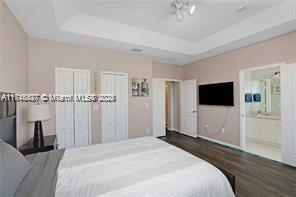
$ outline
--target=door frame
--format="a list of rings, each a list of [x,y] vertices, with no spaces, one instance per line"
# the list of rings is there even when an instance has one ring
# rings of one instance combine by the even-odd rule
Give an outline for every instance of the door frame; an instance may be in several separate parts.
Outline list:
[[[129,104],[128,106],[129,100],[129,80],[128,73],[118,72],[105,71],[101,71],[100,74],[100,93],[98,94],[101,94],[102,86],[102,77],[104,74],[115,75],[119,75],[126,76],[127,78],[127,99],[125,105],[126,103],[127,108],[126,113],[127,113],[126,120],[126,128],[127,126],[126,131],[127,131],[126,135],[128,140],[129,138]],[[102,125],[102,107],[100,107],[100,120],[101,126],[100,124],[101,134],[101,143],[102,141],[102,134],[103,130],[102,127],[103,123]],[[100,104],[101,106],[101,103]]]
[[[184,80],[176,79],[164,78],[160,78],[154,77],[153,79],[152,77],[152,81],[154,79],[159,80],[163,80],[164,82],[182,82]],[[181,88],[179,87],[179,102],[178,104],[180,108],[180,89]],[[180,109],[179,112],[179,121],[178,119],[179,123],[179,127],[180,125]],[[152,135],[154,136],[154,131],[152,131]],[[176,132],[180,132],[180,128],[179,131]],[[154,96],[153,94],[152,97]],[[180,83],[179,84],[179,85],[180,86]],[[164,97],[163,99],[165,99]],[[153,101],[153,98],[152,99]],[[152,104],[153,106],[153,103]]]
[[[280,67],[280,73],[282,70],[282,66],[286,64],[282,62],[274,64],[259,66],[257,66],[252,68],[248,68],[239,70],[239,86],[240,104],[240,150],[247,152],[246,149],[246,135],[245,126],[246,119],[245,115],[246,111],[245,106],[245,101],[244,97],[245,93],[244,89],[245,85],[245,73],[247,72],[265,69],[277,67]],[[281,129],[281,136],[283,132],[282,131],[282,126]],[[281,107],[282,105],[282,98],[281,100]],[[281,93],[281,98],[282,96],[282,91]]]
[[[281,100],[286,104],[282,107],[282,132],[282,146],[282,152],[283,150],[282,157],[282,162],[291,166],[296,167],[295,138],[296,129],[295,118],[295,102],[293,102],[295,98],[295,95],[293,91],[290,95],[286,95],[282,94]],[[293,79],[293,75],[295,75],[295,69],[294,71],[296,64],[294,63],[290,63],[282,67],[283,69],[281,70],[282,74],[284,80],[283,81],[284,87],[280,90],[285,93],[292,91],[291,90],[292,87],[293,89],[295,85],[295,81]]]
[[[71,71],[73,72],[78,71],[83,72],[87,72],[88,78],[88,91],[90,95],[91,93],[91,85],[90,80],[91,82],[90,70],[84,69],[65,68],[63,68],[65,67],[55,67],[55,93],[56,95],[58,85],[57,78],[57,72],[60,71]],[[88,117],[89,115],[88,123],[89,127],[88,132],[88,144],[91,145],[92,143],[92,135],[91,118],[91,106],[92,105],[88,104]],[[55,108],[57,112],[57,106],[55,103]],[[57,126],[57,115],[56,118],[56,123],[55,123]]]

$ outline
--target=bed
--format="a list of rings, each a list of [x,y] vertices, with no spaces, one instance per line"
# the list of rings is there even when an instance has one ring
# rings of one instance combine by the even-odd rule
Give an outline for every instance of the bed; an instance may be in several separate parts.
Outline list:
[[[28,156],[27,158],[32,164],[32,168],[23,179],[17,189],[15,196],[28,196],[32,197],[47,196],[67,197],[84,196],[102,196],[106,197],[133,196],[153,197],[174,196],[187,197],[191,196],[212,197],[230,197],[234,196],[231,186],[225,175],[219,170],[207,162],[163,141],[153,137],[145,137],[114,143],[93,145],[85,147],[75,148],[63,150],[57,150]]]

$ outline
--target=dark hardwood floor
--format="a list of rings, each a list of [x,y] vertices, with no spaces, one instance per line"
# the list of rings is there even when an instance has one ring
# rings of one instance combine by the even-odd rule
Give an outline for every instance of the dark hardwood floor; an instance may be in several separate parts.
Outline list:
[[[287,196],[296,196],[296,168],[273,161],[238,150],[207,141],[199,138],[195,139],[172,131],[168,131],[166,136],[159,138],[186,151],[198,157],[207,161],[217,167],[228,171],[236,176],[236,196],[258,197]]]

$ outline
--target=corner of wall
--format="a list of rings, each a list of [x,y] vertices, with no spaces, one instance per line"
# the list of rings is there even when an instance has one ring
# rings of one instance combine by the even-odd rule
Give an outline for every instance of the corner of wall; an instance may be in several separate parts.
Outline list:
[[[1,21],[0,26],[1,31],[0,44],[1,51],[0,52],[0,74],[1,72],[0,81],[0,91],[12,93],[17,93],[21,94],[28,93],[28,72],[29,56],[28,52],[29,48],[29,38],[22,26],[20,24],[4,2],[0,0]],[[17,145],[18,147],[24,143],[27,139],[27,125],[26,116],[27,104],[23,103],[17,103]]]

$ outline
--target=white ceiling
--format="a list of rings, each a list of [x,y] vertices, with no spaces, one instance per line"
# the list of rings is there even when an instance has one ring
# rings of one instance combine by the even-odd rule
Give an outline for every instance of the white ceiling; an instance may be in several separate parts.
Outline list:
[[[207,0],[201,1],[193,0],[198,6],[197,13],[192,17],[187,16],[185,20],[179,24],[169,11],[169,6],[172,0],[143,0],[127,1],[103,0],[99,3],[96,1],[81,2],[79,6],[79,12],[86,15],[101,18],[126,25],[162,34],[192,42],[196,42],[207,36],[260,12],[268,8],[276,5],[283,1],[279,0],[253,0],[248,2],[249,11],[244,13],[238,14],[234,11],[239,7],[245,4],[246,0],[227,1]]]
[[[292,0],[193,0],[197,5],[197,12],[191,17],[187,15],[182,23],[178,23],[174,16],[170,15],[169,8],[172,0],[5,0],[7,4],[29,35],[39,37],[118,50],[129,51],[133,48],[143,49],[142,54],[152,56],[155,62],[178,64],[183,65],[260,41],[292,31],[296,31],[296,1]],[[247,11],[237,14],[236,9],[243,5],[247,6]]]

